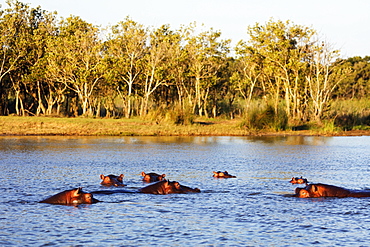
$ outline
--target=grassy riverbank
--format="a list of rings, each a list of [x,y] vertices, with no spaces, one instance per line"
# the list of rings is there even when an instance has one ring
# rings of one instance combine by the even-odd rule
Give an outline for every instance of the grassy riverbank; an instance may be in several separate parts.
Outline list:
[[[237,136],[260,135],[355,135],[370,135],[370,131],[359,130],[355,131],[330,131],[317,129],[313,130],[306,130],[294,131],[290,130],[284,131],[253,131],[241,126],[242,120],[204,119],[196,120],[194,124],[188,125],[177,125],[169,123],[156,123],[139,119],[104,119],[82,118],[32,117],[0,116],[0,135],[55,135],[78,136]]]

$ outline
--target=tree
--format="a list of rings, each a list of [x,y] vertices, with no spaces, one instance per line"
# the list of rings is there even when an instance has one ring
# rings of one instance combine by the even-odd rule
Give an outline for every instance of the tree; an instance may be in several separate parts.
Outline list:
[[[219,79],[217,74],[225,63],[229,49],[230,40],[225,40],[217,41],[221,36],[221,32],[211,30],[202,32],[196,36],[192,36],[195,32],[195,27],[189,27],[189,34],[185,41],[187,42],[185,49],[188,55],[189,63],[189,72],[188,76],[193,79],[193,86],[194,96],[192,104],[193,104],[193,112],[198,114],[199,116],[203,116],[203,114],[208,118],[207,104],[211,87],[215,85]]]
[[[144,57],[147,51],[147,30],[141,25],[126,17],[126,20],[119,23],[111,28],[111,33],[108,38],[108,40],[105,44],[105,61],[108,65],[106,72],[106,77],[108,81],[111,81],[122,99],[124,107],[124,114],[127,119],[132,115],[132,103],[134,84],[138,83],[139,77],[143,69],[142,69]]]
[[[270,20],[263,26],[257,23],[254,27],[249,27],[249,33],[251,37],[250,46],[254,48],[255,50],[263,60],[264,84],[268,94],[273,95],[275,111],[278,112],[278,105],[281,94],[284,94],[286,113],[293,119],[300,119],[304,118],[305,112],[306,96],[304,75],[306,67],[306,62],[311,55],[309,48],[316,42],[311,39],[316,32],[313,29],[299,25],[291,24],[290,21],[283,22]]]
[[[10,8],[0,12],[0,44],[1,48],[0,53],[0,86],[1,84],[3,89],[10,88],[4,85],[4,79],[7,78],[12,84],[11,88],[14,90],[15,94],[15,107],[17,115],[24,115],[25,112],[22,95],[21,95],[24,90],[21,84],[20,77],[22,75],[21,71],[21,60],[26,57],[29,51],[29,47],[31,36],[29,30],[29,16],[30,10],[29,6],[18,1],[9,1],[6,1]],[[1,98],[7,98],[3,94]],[[7,93],[3,90],[2,94]],[[14,71],[18,70],[18,72]]]
[[[312,46],[312,59],[309,66],[309,72],[306,77],[308,84],[310,98],[312,102],[313,107],[312,112],[313,119],[320,123],[324,112],[332,99],[332,95],[334,91],[338,85],[345,77],[349,72],[346,68],[342,69],[334,69],[339,67],[332,66],[339,56],[339,51],[333,50],[329,44],[322,42],[321,45]]]
[[[173,79],[174,74],[171,74],[172,67],[174,66],[174,59],[177,59],[173,55],[179,44],[180,40],[180,36],[176,32],[172,31],[168,25],[164,25],[159,28],[153,31],[150,36],[150,40],[149,49],[145,57],[144,74],[145,78],[142,83],[143,99],[143,103],[141,107],[141,111],[140,115],[145,116],[148,110],[148,105],[150,97],[158,88]]]
[[[47,59],[48,63],[47,67],[48,73],[54,81],[62,83],[69,89],[76,93],[80,101],[83,115],[89,115],[93,114],[91,107],[92,97],[97,84],[103,79],[103,64],[101,54],[101,43],[98,37],[98,28],[84,21],[78,17],[71,16],[60,23],[60,34],[48,42]]]
[[[338,98],[345,99],[364,98],[369,96],[370,88],[370,56],[365,56],[364,58],[358,56],[345,59],[340,59],[336,60],[334,64],[336,70],[340,69],[347,71],[353,71],[345,77],[339,84],[337,89],[334,93]]]
[[[56,36],[57,32],[57,28],[55,22],[55,13],[49,13],[38,8],[34,9],[31,9],[29,19],[30,38],[28,43],[29,51],[27,55],[21,61],[23,67],[27,68],[23,73],[21,80],[28,94],[32,96],[37,106],[36,111],[36,115],[43,114],[52,115],[53,106],[58,103],[57,112],[59,115],[60,105],[63,102],[65,86],[63,90],[58,90],[58,85],[47,76],[45,68],[46,66],[46,48],[48,40],[52,37]]]
[[[254,91],[260,78],[262,74],[262,61],[263,59],[253,47],[249,46],[244,42],[240,41],[237,45],[236,50],[236,55],[238,56],[236,62],[236,70],[232,78],[236,87],[238,91],[246,101],[246,111],[248,112]]]

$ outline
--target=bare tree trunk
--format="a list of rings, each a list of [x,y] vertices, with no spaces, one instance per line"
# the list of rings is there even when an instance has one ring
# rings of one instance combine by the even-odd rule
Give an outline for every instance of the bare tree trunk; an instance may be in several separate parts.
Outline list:
[[[44,105],[43,106],[42,97],[40,82],[38,80],[37,82],[37,98],[38,104],[36,116],[37,115],[38,117],[40,113],[45,114],[46,114],[46,109]]]

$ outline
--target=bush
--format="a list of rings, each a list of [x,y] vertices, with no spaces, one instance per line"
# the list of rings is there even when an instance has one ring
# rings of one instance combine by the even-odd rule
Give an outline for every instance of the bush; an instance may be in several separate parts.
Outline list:
[[[165,122],[178,125],[190,125],[194,123],[195,116],[192,113],[188,108],[183,109],[179,106],[177,106],[177,105],[172,107],[160,106],[153,110],[149,111],[145,118],[158,124],[164,122]]]
[[[184,109],[183,109],[179,106],[177,106],[172,109],[171,109],[167,112],[166,117],[167,121],[169,121],[177,125],[192,125],[194,122],[195,117],[191,110],[186,108]]]
[[[355,128],[357,129],[362,128],[366,128],[370,126],[370,103],[369,99],[362,99],[358,100],[338,100],[333,102],[331,112],[329,118],[334,120],[334,125],[342,130],[351,130]]]
[[[261,108],[263,109],[257,108],[248,113],[246,119],[242,124],[246,127],[250,129],[255,129],[259,130],[266,129],[277,130],[275,131],[281,130],[285,130],[287,127],[288,123],[288,119],[287,115],[285,111],[280,109],[276,112],[274,108],[270,105],[266,105],[268,106]]]
[[[337,116],[334,121],[334,125],[341,128],[343,130],[352,130],[353,126],[357,125],[355,120],[359,118],[353,114],[342,114],[338,116]]]

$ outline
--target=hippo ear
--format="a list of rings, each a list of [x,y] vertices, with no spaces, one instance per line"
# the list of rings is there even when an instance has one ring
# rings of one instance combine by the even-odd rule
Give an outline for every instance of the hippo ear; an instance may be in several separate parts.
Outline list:
[[[145,177],[146,173],[144,171],[143,173],[142,171],[141,176]]]
[[[80,187],[78,188],[73,190],[72,193],[72,197],[78,197],[78,196],[81,192],[82,188]]]
[[[311,185],[312,190],[313,192],[317,192],[318,190],[317,186],[315,185]]]
[[[103,174],[102,173],[100,176],[100,177],[103,181],[105,176]]]
[[[164,174],[162,174],[163,179],[166,175]]]
[[[123,182],[123,179],[124,175],[123,174],[119,174],[121,175],[117,177],[117,179],[119,182]],[[117,186],[117,185],[116,184],[116,186]]]

